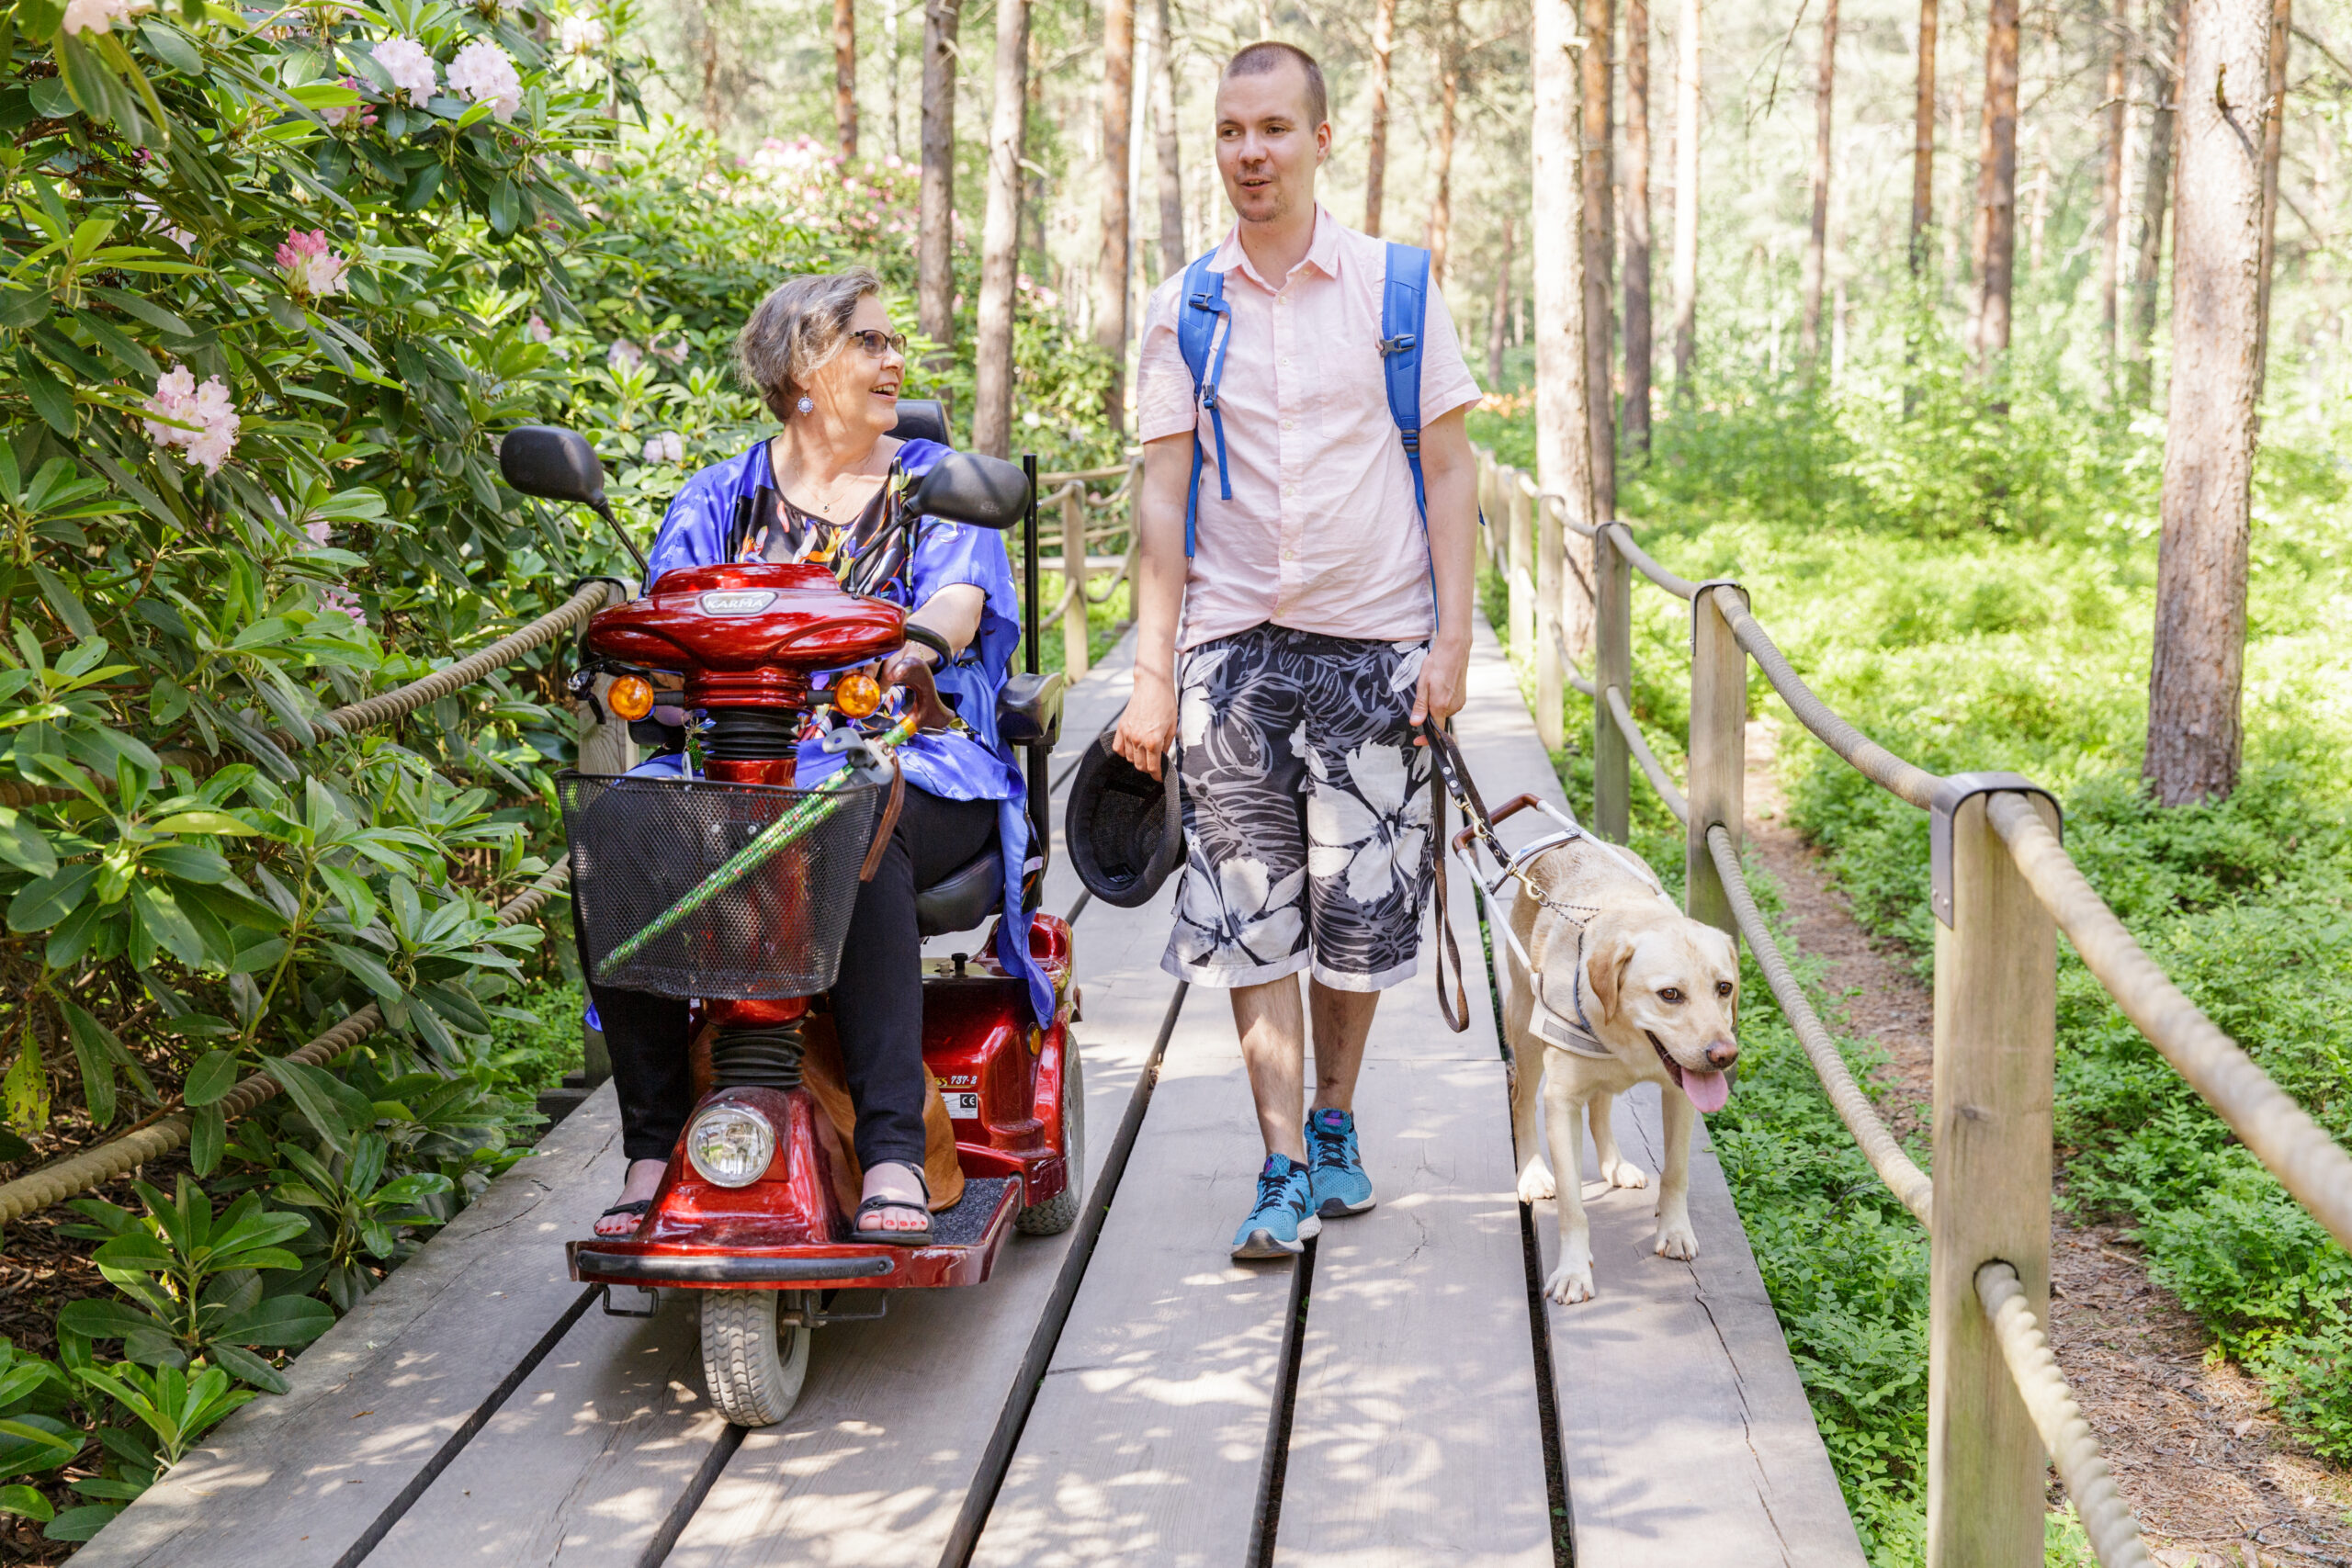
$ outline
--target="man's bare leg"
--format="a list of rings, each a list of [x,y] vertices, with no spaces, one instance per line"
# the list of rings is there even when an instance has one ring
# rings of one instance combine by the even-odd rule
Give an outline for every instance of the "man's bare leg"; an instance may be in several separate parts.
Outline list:
[[[1340,990],[1310,978],[1309,990],[1317,1075],[1312,1110],[1335,1109],[1351,1113],[1353,1090],[1357,1082],[1379,993]]]
[[[1232,1006],[1265,1148],[1303,1164],[1306,1161],[1303,1133],[1306,1018],[1295,976],[1232,990]],[[1378,993],[1341,991],[1310,980],[1317,1074],[1313,1108],[1350,1111]]]

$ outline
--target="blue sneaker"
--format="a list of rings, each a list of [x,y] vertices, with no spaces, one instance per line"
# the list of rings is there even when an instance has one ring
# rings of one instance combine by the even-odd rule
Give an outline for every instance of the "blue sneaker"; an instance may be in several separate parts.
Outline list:
[[[1232,1255],[1237,1259],[1275,1258],[1301,1254],[1305,1241],[1319,1234],[1321,1222],[1314,1213],[1308,1168],[1281,1155],[1270,1155],[1259,1178],[1256,1205],[1235,1234]]]
[[[1366,1212],[1377,1202],[1371,1181],[1362,1164],[1352,1113],[1333,1109],[1310,1111],[1305,1128],[1309,1157],[1312,1194],[1318,1215],[1328,1218],[1344,1217]]]

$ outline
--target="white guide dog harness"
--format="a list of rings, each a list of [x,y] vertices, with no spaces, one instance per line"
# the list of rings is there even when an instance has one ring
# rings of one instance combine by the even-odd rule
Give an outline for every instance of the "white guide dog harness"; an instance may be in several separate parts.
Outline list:
[[[1538,838],[1515,852],[1490,883],[1479,874],[1474,854],[1456,850],[1487,908],[1489,930],[1498,933],[1531,980],[1531,1029],[1549,1044],[1589,1059],[1613,1059],[1614,1055],[1600,1040],[1587,1019],[1582,999],[1584,931],[1598,908],[1562,904],[1535,888],[1525,869],[1538,858],[1561,846],[1580,840],[1592,844],[1623,866],[1654,896],[1674,907],[1651,883],[1647,873],[1616,847],[1587,832],[1571,816],[1540,800],[1535,807],[1561,825],[1561,830]],[[1577,948],[1568,1012],[1552,1006],[1544,993],[1543,974],[1532,962],[1495,898],[1505,882],[1514,880],[1544,905],[1564,915],[1577,932]]]

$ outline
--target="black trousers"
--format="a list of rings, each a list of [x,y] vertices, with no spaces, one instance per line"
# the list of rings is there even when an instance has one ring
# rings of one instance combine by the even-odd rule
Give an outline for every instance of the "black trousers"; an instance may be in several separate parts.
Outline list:
[[[862,1167],[896,1160],[922,1168],[924,1155],[921,954],[915,911],[915,894],[964,864],[993,842],[998,803],[944,799],[909,784],[896,828],[872,881],[860,886],[831,1005],[855,1117],[855,1149]],[[589,988],[611,1057],[627,1158],[667,1160],[693,1109],[687,1004],[684,1000],[591,985]]]

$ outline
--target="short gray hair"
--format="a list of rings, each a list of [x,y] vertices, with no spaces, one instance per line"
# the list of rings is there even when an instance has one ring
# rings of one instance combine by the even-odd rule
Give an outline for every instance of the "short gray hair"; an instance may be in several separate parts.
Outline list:
[[[737,356],[741,377],[779,421],[788,420],[807,378],[842,351],[859,299],[883,290],[877,273],[859,265],[838,273],[794,276],[770,291],[755,309],[737,337]]]

